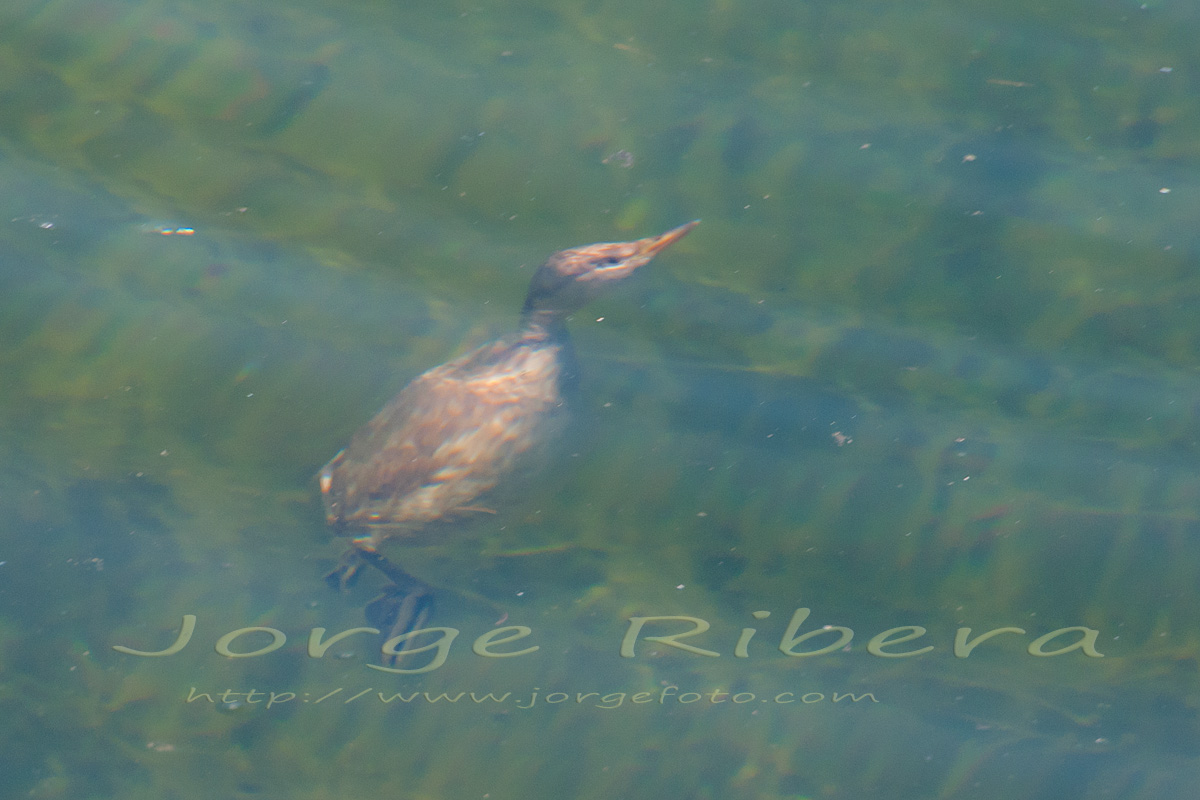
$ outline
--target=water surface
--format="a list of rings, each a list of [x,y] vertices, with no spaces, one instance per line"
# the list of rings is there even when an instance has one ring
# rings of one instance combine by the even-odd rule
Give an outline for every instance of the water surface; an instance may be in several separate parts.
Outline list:
[[[0,787],[13,797],[211,797],[1177,798],[1197,783],[1198,534],[1198,267],[1200,18],[1190,3],[800,3],[787,2],[450,4],[424,10],[382,3],[15,0],[0,11],[0,675]],[[582,376],[575,428],[550,471],[450,542],[403,550],[404,564],[440,588],[436,625],[460,631],[442,667],[406,676],[374,671],[377,643],[360,634],[310,657],[310,629],[354,629],[377,582],[340,597],[320,582],[341,548],[325,528],[312,475],[411,377],[511,327],[533,268],[559,247],[649,235],[695,217],[704,223],[627,286],[572,319]],[[631,616],[704,619],[712,628],[686,642],[717,657],[641,639],[621,658]],[[478,656],[471,643],[502,626],[528,626],[529,637],[480,647],[486,652],[538,651],[506,659]],[[112,649],[167,649],[192,614],[193,639],[176,655],[149,659]],[[648,621],[644,636],[684,632],[693,621]]]

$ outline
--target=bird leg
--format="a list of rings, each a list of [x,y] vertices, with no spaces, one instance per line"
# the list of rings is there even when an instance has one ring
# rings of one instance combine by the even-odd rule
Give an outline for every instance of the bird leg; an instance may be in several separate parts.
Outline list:
[[[343,591],[357,582],[365,565],[372,565],[391,580],[382,590],[380,595],[366,605],[365,614],[368,624],[384,632],[384,642],[422,628],[434,611],[434,597],[431,588],[385,557],[364,540],[355,540],[335,569],[325,576],[326,582],[336,590]],[[394,666],[398,655],[412,647],[412,639],[408,639],[400,646],[395,655],[384,652],[383,661],[386,666]]]

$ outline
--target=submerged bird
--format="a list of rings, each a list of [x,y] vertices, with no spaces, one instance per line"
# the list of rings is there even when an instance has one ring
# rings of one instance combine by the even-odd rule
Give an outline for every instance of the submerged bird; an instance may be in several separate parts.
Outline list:
[[[565,410],[563,385],[573,369],[565,318],[609,286],[624,279],[698,224],[695,220],[659,235],[630,242],[595,244],[554,252],[533,276],[517,333],[483,346],[415,378],[376,415],[318,474],[328,524],[340,533],[353,536],[351,546],[337,568],[325,577],[331,585],[343,589],[356,579],[364,562],[376,566],[393,581],[367,609],[368,620],[381,629],[392,628],[389,637],[421,627],[433,608],[430,589],[380,553],[379,546],[389,539],[427,540],[453,530],[441,524],[469,514],[489,511],[479,501],[560,430]]]

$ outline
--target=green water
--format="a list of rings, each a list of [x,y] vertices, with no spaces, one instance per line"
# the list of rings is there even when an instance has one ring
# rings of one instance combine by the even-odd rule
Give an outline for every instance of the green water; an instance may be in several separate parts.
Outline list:
[[[1181,798],[1200,781],[1200,379],[1200,244],[1195,221],[1200,202],[1200,14],[1190,2],[1102,3],[455,3],[10,0],[0,12],[0,796],[47,798],[614,798]],[[357,634],[311,657],[309,630],[357,628],[378,580],[339,597],[320,581],[341,550],[324,524],[313,475],[411,377],[511,327],[534,266],[559,247],[650,235],[696,217],[704,223],[627,285],[571,321],[583,378],[574,429],[550,471],[446,542],[393,553],[439,591],[433,625],[458,631],[442,667],[405,676],[376,671],[378,641]],[[702,618],[711,630],[680,642],[720,654],[716,658],[642,638],[621,658],[631,616]],[[213,646],[247,626],[280,630],[284,646],[263,656],[227,658]],[[187,614],[196,617],[193,639],[175,656],[137,657],[172,644]],[[244,654],[272,644],[270,630],[237,636],[227,650]],[[787,630],[796,608],[812,609],[792,635],[836,627],[789,646]],[[642,636],[685,632],[693,621],[649,621]],[[524,639],[475,641],[505,625],[531,629]],[[433,663],[429,651],[402,658],[405,669]]]

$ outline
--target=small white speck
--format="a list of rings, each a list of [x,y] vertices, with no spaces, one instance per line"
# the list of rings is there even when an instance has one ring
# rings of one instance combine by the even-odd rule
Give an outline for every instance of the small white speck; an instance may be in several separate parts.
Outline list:
[[[1172,67],[1166,66],[1168,67],[1161,67],[1159,70],[1160,73],[1169,73],[1173,72],[1173,67]]]
[[[598,317],[595,321],[598,323],[603,321],[606,318],[604,317]]]
[[[684,584],[680,584],[675,587],[677,590],[681,590],[685,588],[685,586]]]
[[[248,398],[250,398],[254,396],[254,394],[253,393],[249,393],[245,396]]]
[[[1158,190],[1160,194],[1167,194],[1171,192],[1171,189],[1167,187],[1163,187]]]

